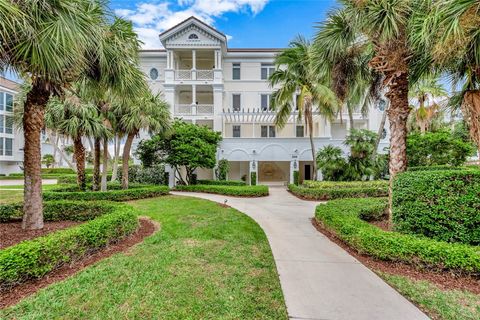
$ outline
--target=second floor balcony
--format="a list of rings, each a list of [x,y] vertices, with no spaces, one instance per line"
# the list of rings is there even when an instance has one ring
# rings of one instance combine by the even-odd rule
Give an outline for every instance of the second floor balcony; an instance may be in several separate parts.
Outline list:
[[[205,70],[199,69],[195,70],[191,69],[181,69],[179,70],[175,70],[175,80],[202,80],[213,81],[214,79],[214,70]]]
[[[175,104],[174,115],[183,116],[208,116],[213,115],[214,111],[214,105],[212,104]]]

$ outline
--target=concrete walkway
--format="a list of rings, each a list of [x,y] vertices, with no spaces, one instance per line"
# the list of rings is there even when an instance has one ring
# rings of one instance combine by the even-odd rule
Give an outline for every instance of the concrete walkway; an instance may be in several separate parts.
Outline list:
[[[13,186],[22,185],[24,184],[24,180],[22,179],[16,179],[12,180],[0,180],[0,186]],[[57,179],[42,179],[42,184],[45,185],[57,184]]]
[[[227,204],[252,217],[264,230],[269,240],[277,267],[290,319],[316,320],[333,319],[363,319],[402,320],[429,319],[422,312],[366,267],[315,229],[310,220],[313,216],[317,203],[298,199],[286,191],[284,187],[270,187],[270,196],[261,198],[236,198],[210,194],[179,192],[173,192],[174,194],[198,197],[222,203],[227,199]]]

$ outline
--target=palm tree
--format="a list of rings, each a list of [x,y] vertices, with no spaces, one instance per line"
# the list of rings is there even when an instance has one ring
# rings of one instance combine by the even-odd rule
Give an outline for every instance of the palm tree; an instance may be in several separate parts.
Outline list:
[[[328,48],[333,56],[341,56],[346,44],[356,41],[367,42],[373,52],[368,66],[382,76],[385,96],[391,101],[387,112],[390,126],[390,154],[389,169],[390,173],[389,204],[389,220],[392,224],[391,207],[393,179],[397,174],[406,170],[407,164],[406,150],[407,120],[410,110],[408,98],[408,92],[410,81],[414,82],[428,67],[428,53],[414,46],[411,40],[411,31],[417,27],[418,22],[424,18],[425,12],[428,12],[431,2],[420,0],[380,0],[376,1],[342,1],[343,6],[329,15],[327,22],[337,19],[343,21],[329,29],[322,37],[323,47]]]
[[[415,118],[421,131],[421,134],[424,134],[428,128],[431,121],[439,110],[439,104],[435,102],[435,98],[446,96],[447,93],[442,84],[440,84],[436,75],[430,74],[420,79],[415,83],[410,86],[409,95],[410,98],[416,100],[415,102],[418,103],[418,107],[415,111]]]
[[[74,156],[76,161],[77,181],[78,186],[82,190],[86,190],[85,167],[85,148],[83,145],[82,139],[86,137],[98,137],[108,139],[110,134],[108,129],[104,124],[100,115],[96,107],[93,104],[83,103],[76,95],[70,94],[62,100],[56,98],[51,100],[47,106],[45,120],[47,126],[56,129],[62,134],[72,138],[74,149]]]
[[[170,128],[170,116],[168,104],[161,99],[160,95],[153,95],[150,91],[146,91],[140,98],[129,101],[125,99],[122,104],[117,105],[113,111],[120,116],[119,127],[122,132],[127,136],[123,149],[122,164],[122,189],[128,189],[128,173],[130,154],[133,141],[136,135],[142,130],[146,130],[152,133],[166,133]]]
[[[313,180],[317,180],[317,169],[315,145],[313,139],[313,112],[317,111],[327,118],[332,119],[337,110],[337,100],[334,93],[324,84],[313,66],[312,59],[312,47],[310,43],[303,38],[299,37],[291,42],[288,48],[279,53],[275,59],[276,70],[272,74],[269,79],[270,85],[273,87],[280,86],[272,95],[271,108],[277,112],[275,120],[275,124],[281,128],[285,126],[296,106],[297,110],[298,121],[304,120],[309,136],[311,148],[313,169]]]
[[[31,88],[26,97],[24,108],[23,124],[25,145],[24,150],[24,215],[22,225],[23,229],[43,229],[43,212],[42,197],[40,136],[44,123],[44,112],[51,95],[61,93],[63,88],[75,79],[94,59],[89,54],[101,38],[101,30],[104,19],[104,12],[103,3],[89,0],[29,1],[25,0],[11,1],[7,0],[0,3],[0,71],[9,68],[21,75],[31,84]]]
[[[477,148],[480,152],[480,39],[479,16],[480,5],[478,1],[472,0],[457,1],[453,0],[446,0],[435,4],[429,19],[425,18],[418,32],[418,39],[419,45],[432,52],[432,58],[436,68],[448,75],[453,87],[457,90],[451,99],[450,105],[461,109],[464,117],[469,126],[471,139],[477,144]]]

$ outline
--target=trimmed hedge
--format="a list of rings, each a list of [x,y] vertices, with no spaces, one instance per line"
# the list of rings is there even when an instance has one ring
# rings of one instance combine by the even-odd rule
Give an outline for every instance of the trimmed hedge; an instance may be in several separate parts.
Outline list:
[[[469,168],[465,167],[457,167],[446,165],[436,165],[434,166],[416,166],[408,167],[407,171],[429,171],[448,170],[465,170]]]
[[[450,170],[448,171],[424,171],[406,172],[397,176],[394,182],[393,201],[393,217],[395,229],[404,233],[421,234],[434,239],[450,242],[459,242],[474,245],[480,245],[480,170]]]
[[[386,207],[386,198],[370,199],[349,199],[333,200],[317,206],[315,216],[318,221],[328,230],[335,233],[340,239],[359,252],[370,255],[381,260],[398,261],[422,267],[437,269],[447,269],[461,273],[480,274],[480,247],[444,242],[424,237],[385,231],[360,219],[359,215],[380,215]]]
[[[195,184],[202,185],[214,185],[233,186],[244,186],[247,184],[243,181],[233,180],[197,180],[197,183]]]
[[[44,192],[43,197],[44,201],[53,200],[74,200],[95,201],[99,200],[120,201],[127,201],[145,198],[161,196],[169,193],[169,188],[166,186],[144,186],[142,187],[135,187],[130,189],[122,190],[100,191],[90,192],[72,191],[60,192],[51,190],[53,191]]]
[[[388,195],[388,181],[378,181],[356,182],[330,182],[306,181],[300,186],[293,184],[289,184],[288,189],[294,194],[305,199],[322,201],[340,198],[353,198],[376,197],[383,197]]]
[[[210,185],[178,185],[174,190],[180,191],[199,192],[219,194],[232,196],[243,197],[256,197],[267,196],[269,193],[268,187],[263,185],[253,186],[232,186]]]
[[[77,175],[75,174],[73,175],[62,175],[57,177],[57,183],[60,184],[76,184],[77,182]],[[86,176],[86,180],[87,182],[91,182],[93,180],[93,176],[87,174]],[[107,176],[107,181],[110,181],[112,176],[113,175],[109,174]]]
[[[250,185],[253,186],[257,185],[257,173],[255,172],[251,172],[250,177]]]
[[[68,212],[73,214],[67,218],[77,220],[95,217],[94,211],[99,209],[104,210],[97,213],[103,215],[85,223],[74,227],[62,230],[31,240],[24,241],[16,245],[0,250],[0,290],[33,278],[39,278],[59,267],[82,257],[122,238],[134,232],[138,226],[137,214],[132,207],[120,204],[81,203],[77,203],[75,207],[71,202],[58,202],[50,205],[51,219],[63,219]]]

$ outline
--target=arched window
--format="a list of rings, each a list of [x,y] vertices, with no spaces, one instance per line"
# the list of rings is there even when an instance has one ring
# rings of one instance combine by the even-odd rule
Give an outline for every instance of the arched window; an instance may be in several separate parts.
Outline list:
[[[198,39],[198,35],[194,33],[193,33],[189,35],[188,39],[193,40],[194,40]]]
[[[157,69],[156,68],[152,68],[149,73],[150,77],[152,80],[156,80],[157,79],[159,74]]]

